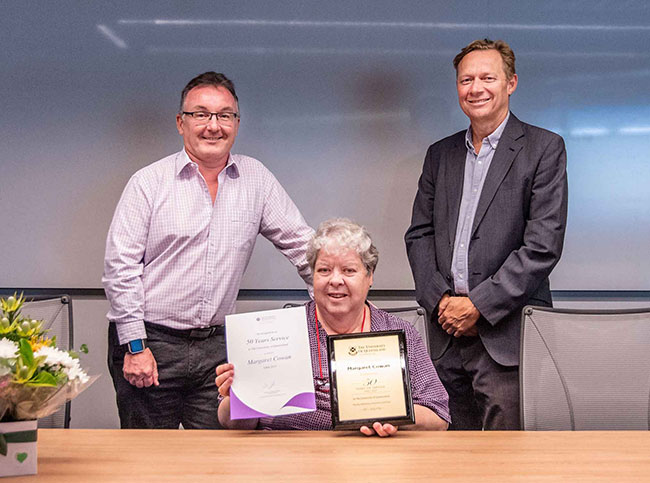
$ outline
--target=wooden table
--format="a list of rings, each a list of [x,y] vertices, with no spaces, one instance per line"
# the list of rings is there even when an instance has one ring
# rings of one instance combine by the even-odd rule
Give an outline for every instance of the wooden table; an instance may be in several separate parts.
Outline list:
[[[319,432],[92,430],[69,430],[43,429],[39,432],[39,475],[18,478],[14,481],[75,482],[217,481],[226,482],[253,481],[300,482],[431,481],[435,480],[493,482],[518,481],[613,481],[650,481],[650,432],[401,432],[395,437],[385,439],[365,437],[357,433]]]

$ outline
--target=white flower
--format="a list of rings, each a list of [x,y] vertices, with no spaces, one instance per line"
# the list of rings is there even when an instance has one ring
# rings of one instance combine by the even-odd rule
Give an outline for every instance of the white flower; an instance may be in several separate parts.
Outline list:
[[[70,381],[77,380],[83,384],[88,383],[89,377],[85,371],[81,368],[77,361],[75,360],[77,363],[75,366],[69,368],[63,369]]]
[[[53,347],[45,346],[41,346],[34,354],[35,357],[45,356],[44,364],[49,366],[62,368],[65,367],[71,367],[74,363],[74,359],[66,352]]]
[[[3,359],[15,358],[17,354],[18,348],[16,343],[8,339],[2,338],[0,341],[0,359],[5,358]]]
[[[35,357],[44,356],[46,357],[44,364],[57,369],[62,369],[63,371],[70,381],[77,379],[83,383],[87,382],[89,378],[85,371],[80,367],[79,360],[71,357],[68,352],[63,351],[53,347],[43,346],[34,353]]]

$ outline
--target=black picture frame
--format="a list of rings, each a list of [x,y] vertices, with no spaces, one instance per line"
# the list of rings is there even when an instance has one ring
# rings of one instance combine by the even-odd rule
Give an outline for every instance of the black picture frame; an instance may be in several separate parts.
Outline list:
[[[332,335],[327,337],[328,355],[328,363],[330,378],[330,397],[333,429],[338,430],[345,430],[358,429],[362,426],[372,427],[373,422],[388,423],[398,426],[403,425],[414,424],[415,420],[408,367],[408,357],[405,332],[401,330],[389,330],[363,333]],[[401,378],[401,389],[400,393],[404,399],[404,413],[373,417],[371,411],[358,418],[340,418],[340,402],[341,392],[339,388],[339,382],[346,377],[341,377],[338,371],[338,365],[354,356],[350,354],[343,355],[336,352],[337,341],[357,342],[357,346],[352,347],[369,347],[373,339],[379,339],[385,337],[396,337],[399,351]],[[363,364],[359,370],[364,371]]]

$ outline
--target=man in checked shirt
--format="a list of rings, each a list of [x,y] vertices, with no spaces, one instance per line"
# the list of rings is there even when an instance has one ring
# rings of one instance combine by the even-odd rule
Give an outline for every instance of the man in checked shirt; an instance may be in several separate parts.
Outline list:
[[[306,283],[311,283],[311,274],[305,257],[306,245],[313,232],[287,194],[270,172],[256,159],[230,153],[240,122],[237,96],[232,82],[222,74],[207,72],[191,80],[183,90],[176,124],[185,148],[136,172],[129,181],[117,206],[107,239],[103,284],[110,304],[108,362],[115,389],[122,428],[179,428],[219,428],[217,409],[218,390],[214,383],[215,367],[226,360],[224,333],[224,316],[233,312],[242,276],[250,258],[258,232],[270,240],[295,266]]]

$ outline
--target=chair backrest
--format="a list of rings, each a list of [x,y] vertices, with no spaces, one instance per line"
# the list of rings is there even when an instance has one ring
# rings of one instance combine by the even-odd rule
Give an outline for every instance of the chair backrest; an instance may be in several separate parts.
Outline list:
[[[430,354],[429,338],[426,313],[425,309],[419,306],[413,306],[409,307],[381,308],[383,310],[409,322],[416,328],[424,343],[428,354]]]
[[[526,430],[648,430],[650,423],[650,309],[638,310],[564,310],[528,306],[523,310],[520,371],[522,428]]]
[[[58,348],[64,350],[69,350],[73,348],[73,329],[72,302],[70,297],[66,295],[62,295],[54,298],[36,298],[24,304],[21,313],[25,316],[44,321],[44,327],[48,332],[45,334],[49,337],[56,337],[56,343]],[[70,415],[71,405],[69,401],[58,411],[49,416],[45,417],[39,419],[38,424],[39,428],[69,428],[70,424]]]
[[[393,314],[411,323],[416,329],[420,335],[426,347],[428,354],[429,352],[429,339],[427,327],[427,321],[426,312],[424,308],[417,306],[412,306],[408,307],[382,308],[382,310]],[[284,303],[283,308],[295,307],[305,305],[298,303],[290,303]]]

